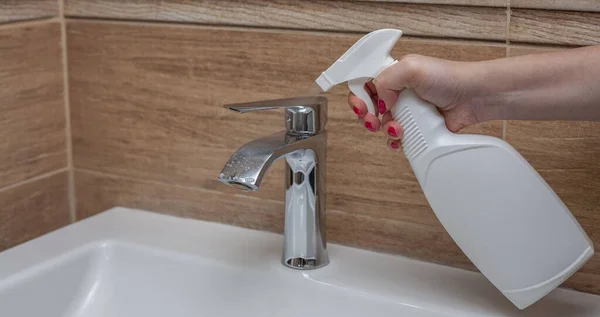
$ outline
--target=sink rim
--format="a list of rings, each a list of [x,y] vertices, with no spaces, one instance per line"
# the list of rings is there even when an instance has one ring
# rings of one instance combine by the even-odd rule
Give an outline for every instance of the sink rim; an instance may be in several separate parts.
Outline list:
[[[287,268],[279,264],[283,237],[278,234],[193,219],[182,218],[136,209],[116,207],[0,253],[0,290],[19,275],[26,274],[32,270],[69,253],[77,252],[103,244],[127,244],[177,255],[190,256],[220,261],[250,269],[295,276],[334,287],[353,290],[365,294],[373,299],[383,300],[444,314],[454,314],[458,316],[541,316],[555,305],[574,305],[585,309],[585,313],[600,314],[600,296],[563,289],[558,289],[524,311],[517,309],[479,273],[464,270],[394,255],[384,254],[332,244],[328,245],[331,262],[329,266],[311,271],[298,271]]]

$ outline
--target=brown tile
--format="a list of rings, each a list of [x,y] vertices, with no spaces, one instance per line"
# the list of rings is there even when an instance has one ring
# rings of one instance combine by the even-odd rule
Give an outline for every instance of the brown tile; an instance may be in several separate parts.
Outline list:
[[[0,28],[0,94],[0,160],[0,187],[15,183],[66,166],[65,123],[65,115],[63,93],[62,61],[60,43],[61,33],[59,23],[38,23],[25,26]]]
[[[570,278],[562,284],[562,287],[576,290],[577,291],[595,294],[600,294],[600,257],[596,254],[586,265]]]
[[[282,202],[256,198],[249,194],[229,194],[192,187],[172,185],[159,182],[145,181],[102,174],[81,170],[75,170],[75,179],[77,198],[77,219],[82,219],[114,207],[119,206],[149,210],[184,217],[230,224],[248,228],[278,232],[283,232],[284,205]]]
[[[333,242],[380,252],[399,254],[419,259],[472,270],[476,270],[474,266],[462,252],[439,223],[435,225],[423,225],[407,222],[391,220],[353,214],[349,214],[335,210],[329,210],[327,214],[328,239]]]
[[[240,115],[223,110],[221,104],[293,96],[307,83],[310,87],[318,74],[357,40],[359,36],[241,31],[192,27],[175,27],[69,22],[69,46],[73,136],[75,166],[82,168],[235,194],[240,193],[221,184],[215,179],[224,163],[240,145],[283,128],[282,115],[279,111]],[[386,150],[384,136],[366,132],[357,122],[346,104],[347,88],[342,85],[329,94],[328,207],[353,213],[427,224],[436,222],[405,159]],[[478,60],[504,56],[506,48],[499,46],[471,45],[459,42],[442,42],[406,39],[393,52],[396,57],[408,53],[420,53],[460,60]],[[283,200],[282,162],[267,174],[265,183],[255,196],[279,201]],[[474,128],[473,132],[501,135],[501,123],[493,123]]]
[[[597,0],[579,0],[575,1],[553,0],[510,0],[510,4],[512,8],[524,8],[543,9],[562,10],[585,11],[591,11],[600,12],[600,6]]]
[[[537,121],[508,121],[507,126],[507,140],[517,148],[538,170],[595,170],[600,171],[597,160],[600,155],[600,123],[596,122]]]
[[[17,21],[34,19],[57,16],[58,14],[58,1],[54,0],[2,0],[0,3],[0,23],[4,23],[13,21]]]
[[[510,40],[514,42],[543,43],[571,45],[592,45],[600,43],[600,39],[598,35],[600,32],[600,13],[590,12],[560,11],[516,9],[515,9],[512,12],[510,27]]]
[[[172,21],[199,23],[300,29],[366,32],[382,28],[399,28],[409,35],[478,39],[506,40],[506,12],[504,8],[412,4],[388,2],[369,2],[326,0],[305,1],[285,0],[214,0],[191,2],[183,0],[153,1],[89,0],[71,0],[66,2],[66,11],[68,15],[82,17],[101,17],[119,19]]]
[[[67,172],[60,173],[6,189],[0,191],[0,251],[4,250],[69,224],[70,222],[68,202]]]

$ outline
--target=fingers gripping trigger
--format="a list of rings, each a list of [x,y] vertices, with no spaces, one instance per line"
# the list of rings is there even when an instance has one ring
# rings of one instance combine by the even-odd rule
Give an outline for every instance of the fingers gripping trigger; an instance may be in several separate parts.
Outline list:
[[[348,85],[351,92],[353,93],[366,104],[368,110],[372,115],[378,116],[378,112],[370,96],[365,87],[366,83],[372,79],[370,78],[359,78],[348,81]]]

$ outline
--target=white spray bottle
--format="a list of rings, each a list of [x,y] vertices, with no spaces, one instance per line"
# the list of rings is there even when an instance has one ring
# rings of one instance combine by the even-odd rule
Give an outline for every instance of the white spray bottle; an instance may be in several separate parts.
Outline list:
[[[515,149],[501,139],[482,135],[454,134],[447,129],[444,119],[435,106],[419,98],[413,90],[405,89],[401,93],[397,102],[391,109],[391,115],[404,127],[403,145],[404,151],[431,207],[452,238],[475,265],[513,304],[522,309],[542,298],[573,274],[594,254],[592,243],[568,209],[543,179]],[[364,87],[365,83],[396,62],[390,55],[390,51],[402,34],[400,30],[384,29],[365,35],[316,80],[323,91],[343,82],[347,82],[351,91],[367,104],[370,113],[377,115],[376,109]]]

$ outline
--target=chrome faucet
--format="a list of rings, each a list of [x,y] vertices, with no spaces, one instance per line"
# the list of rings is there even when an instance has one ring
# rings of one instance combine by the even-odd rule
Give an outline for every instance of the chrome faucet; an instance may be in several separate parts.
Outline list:
[[[327,135],[325,128],[327,113],[327,101],[326,97],[303,97],[227,105],[228,109],[242,113],[254,111],[284,108],[286,130],[253,141],[242,146],[232,155],[219,175],[219,180],[226,184],[245,191],[254,191],[258,190],[267,169],[278,159],[285,158],[286,163],[285,188],[285,222],[282,264],[288,267],[298,269],[312,269],[326,266],[329,262],[326,246],[325,210],[326,206],[325,194],[326,190],[325,174],[326,169]]]

